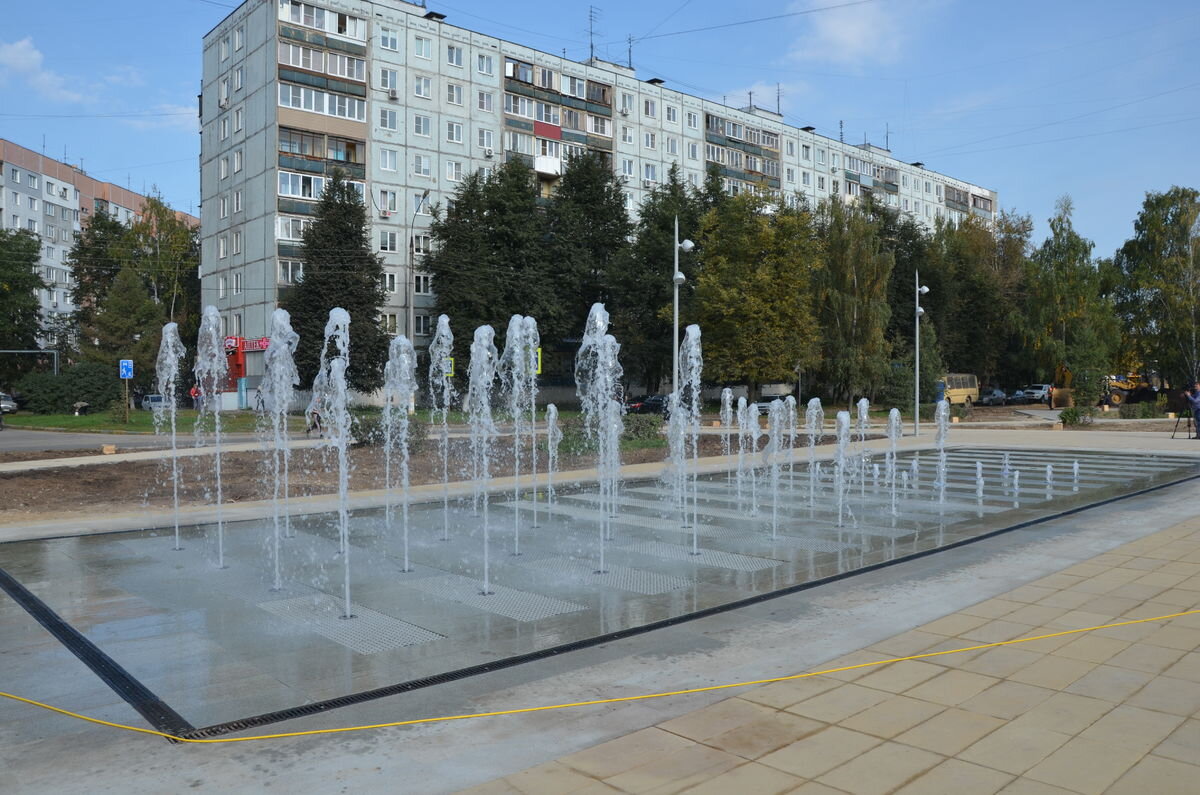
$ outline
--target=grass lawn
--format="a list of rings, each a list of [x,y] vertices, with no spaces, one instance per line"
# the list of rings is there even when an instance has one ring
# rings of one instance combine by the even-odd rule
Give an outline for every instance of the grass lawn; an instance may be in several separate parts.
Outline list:
[[[4,421],[6,427],[17,429],[40,430],[47,429],[99,433],[154,433],[153,413],[146,410],[130,410],[128,424],[113,420],[107,411],[79,416],[68,414],[39,415],[26,413],[7,415]],[[222,430],[228,432],[254,432],[256,418],[253,412],[245,411],[222,412]],[[197,412],[189,409],[180,409],[177,414],[177,427],[180,432],[190,432],[195,423]],[[290,428],[294,431],[301,431],[305,428],[303,418],[296,416],[290,418]]]

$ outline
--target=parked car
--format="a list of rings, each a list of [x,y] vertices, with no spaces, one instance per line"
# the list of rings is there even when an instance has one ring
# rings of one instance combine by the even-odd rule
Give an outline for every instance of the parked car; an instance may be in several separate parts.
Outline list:
[[[1026,386],[1023,390],[1024,403],[1046,403],[1050,394],[1052,393],[1053,387],[1051,384],[1033,384]]]
[[[163,395],[159,394],[149,394],[142,397],[141,404],[140,403],[142,409],[147,410],[152,410],[156,408],[161,408],[165,406],[165,399]]]
[[[985,406],[1000,406],[1005,405],[1008,401],[1008,397],[1003,390],[996,388],[986,389],[981,393],[979,399],[979,404]]]
[[[647,395],[636,398],[627,400],[626,405],[626,412],[632,414],[655,414],[666,416],[667,412],[667,396],[663,395]]]
[[[13,413],[17,411],[18,407],[16,401],[9,395],[5,393],[0,393],[0,413]]]
[[[1008,403],[1012,405],[1021,405],[1027,403],[1028,401],[1025,396],[1023,389],[1014,389],[1008,395]]]

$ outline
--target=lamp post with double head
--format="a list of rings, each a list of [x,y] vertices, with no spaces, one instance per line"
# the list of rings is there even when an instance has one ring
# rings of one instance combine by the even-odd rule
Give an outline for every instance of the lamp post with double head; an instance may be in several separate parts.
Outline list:
[[[915,307],[914,322],[915,326],[914,343],[914,436],[919,435],[920,361],[920,320],[925,311],[920,304],[921,296],[929,293],[929,287],[920,284],[919,273],[914,271]]]
[[[408,240],[408,252],[405,279],[406,307],[407,320],[406,327],[407,335],[410,342],[415,338],[415,244],[413,231],[416,217],[424,207],[430,194],[430,189],[426,188],[420,196],[410,218],[406,232]]]
[[[673,336],[673,350],[672,391],[678,391],[679,367],[679,289],[686,281],[685,275],[680,271],[679,260],[680,251],[689,252],[694,248],[694,244],[688,238],[680,242],[678,216],[675,216],[674,223],[673,249],[674,253],[673,281],[674,293]]]

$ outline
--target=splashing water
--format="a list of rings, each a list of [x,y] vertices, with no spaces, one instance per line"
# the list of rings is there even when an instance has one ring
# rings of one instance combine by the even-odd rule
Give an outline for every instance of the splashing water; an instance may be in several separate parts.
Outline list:
[[[540,338],[536,320],[531,316],[526,316],[524,323],[525,352],[527,359],[525,370],[528,383],[526,390],[530,420],[529,428],[531,464],[531,479],[534,489],[531,526],[535,528],[539,526],[538,521],[537,488],[538,460],[536,415],[538,383]]]
[[[1080,466],[1078,460],[1074,460],[1072,467],[1072,476],[1073,480],[1072,485],[1072,491],[1079,491],[1079,484]]]
[[[795,396],[789,394],[784,399],[784,424],[786,455],[789,488],[794,488],[794,481],[792,477],[794,466],[794,451],[798,430],[798,421],[797,402]]]
[[[760,410],[758,402],[748,405],[745,415],[746,424],[745,429],[749,450],[751,454],[749,458],[748,477],[750,496],[749,516],[759,516],[758,473],[754,454],[758,449],[758,443],[761,435]]]
[[[558,411],[555,404],[551,403],[546,406],[547,467],[547,504],[552,506],[555,502],[554,477],[558,463],[559,446],[562,439],[562,432],[558,423]]]
[[[199,445],[205,416],[211,415],[213,419],[214,447],[214,470],[217,528],[217,566],[225,569],[224,552],[224,539],[221,438],[221,398],[228,376],[226,357],[221,330],[220,315],[216,307],[210,305],[204,310],[197,342],[197,353],[194,371],[200,395],[200,409],[196,422],[196,438]]]
[[[512,452],[514,472],[513,501],[514,527],[514,540],[513,555],[520,556],[521,509],[520,504],[521,468],[521,456],[524,422],[527,411],[530,415],[532,430],[534,412],[530,409],[534,404],[532,389],[536,391],[536,368],[537,330],[536,321],[518,314],[511,317],[506,333],[504,351],[499,360],[498,371],[507,401],[508,413],[513,423],[513,437]],[[534,484],[536,490],[536,472],[534,472]]]
[[[1053,466],[1050,464],[1045,464],[1045,487],[1047,499],[1051,497],[1053,493],[1054,481],[1054,475]]]
[[[886,476],[891,492],[891,512],[893,517],[898,514],[896,482],[898,465],[898,444],[902,434],[902,420],[900,411],[893,407],[889,412],[887,430],[889,445],[886,461]]]
[[[869,428],[869,419],[870,404],[868,399],[864,397],[859,400],[856,405],[857,413],[857,428],[859,440],[860,473],[860,497],[865,499],[865,487],[866,473],[870,460],[869,452],[866,446],[866,439]]]
[[[805,428],[808,441],[809,457],[809,507],[813,508],[815,498],[817,482],[817,470],[815,458],[816,446],[823,438],[824,415],[820,399],[815,397],[807,403],[805,415]]]
[[[733,394],[731,388],[726,387],[721,390],[720,419],[722,431],[722,449],[724,457],[729,457],[731,453],[731,446],[730,433],[734,426]]]
[[[781,460],[783,452],[786,448],[786,440],[788,432],[786,406],[782,400],[774,400],[769,404],[768,423],[768,438],[764,453],[764,461],[768,468],[772,497],[771,522],[773,540],[778,538],[778,530],[779,522],[778,509],[780,498]]]
[[[851,434],[850,427],[852,422],[848,411],[838,411],[836,417],[836,445],[834,483],[837,501],[837,526],[841,527],[844,523],[847,450]]]
[[[984,482],[983,466],[982,462],[978,461],[976,463],[976,493],[977,499],[981,500],[983,498],[985,481]]]
[[[470,448],[475,476],[474,483],[476,504],[482,503],[483,560],[481,595],[491,595],[490,584],[490,539],[489,506],[486,492],[490,481],[490,451],[496,432],[491,409],[491,391],[495,380],[498,355],[494,342],[494,331],[491,326],[485,325],[476,328],[471,348],[469,370],[469,381],[466,403],[470,433]]]
[[[325,329],[318,373],[313,382],[310,410],[320,416],[325,426],[327,443],[336,450],[338,465],[338,537],[343,566],[343,618],[353,618],[351,598],[351,561],[349,537],[348,494],[349,464],[348,455],[351,427],[348,399],[347,371],[349,364],[350,341],[349,337],[350,315],[344,308],[331,308]]]
[[[154,405],[153,418],[157,434],[167,430],[170,436],[175,550],[181,550],[179,511],[179,478],[177,436],[177,413],[179,389],[179,371],[181,361],[187,351],[180,339],[177,323],[171,322],[163,326],[156,366],[157,389],[163,398],[161,403]]]
[[[448,459],[449,445],[448,412],[457,395],[453,383],[453,339],[448,316],[443,314],[438,317],[436,331],[429,348],[428,383],[431,401],[431,421],[439,422],[441,431],[439,449],[442,472],[443,520],[442,541],[448,541],[449,533]]]
[[[291,327],[289,313],[283,309],[275,309],[272,315],[270,340],[264,355],[264,374],[262,385],[263,406],[272,434],[271,466],[273,477],[273,522],[272,559],[275,591],[282,588],[280,565],[281,537],[290,537],[289,473],[290,465],[290,449],[287,426],[289,409],[300,381],[293,357],[300,338]],[[281,528],[280,495],[283,499],[283,516]]]
[[[947,481],[946,471],[947,467],[947,461],[945,449],[950,421],[950,406],[948,400],[943,399],[937,403],[935,414],[936,433],[935,442],[938,455],[936,481],[938,492],[938,504],[944,504]]]
[[[598,473],[601,518],[598,573],[605,573],[605,542],[612,537],[612,520],[616,514],[616,499],[620,467],[619,441],[623,430],[623,407],[619,399],[623,371],[618,359],[620,346],[608,331],[609,316],[603,304],[595,303],[589,312],[581,344],[576,356],[575,371],[577,390],[583,413],[585,434],[596,442],[599,450]]]
[[[416,368],[416,355],[412,344],[403,334],[393,338],[389,346],[389,356],[384,372],[384,378],[382,423],[384,435],[385,469],[385,488],[387,492],[385,507],[386,524],[390,534],[394,513],[394,480],[392,476],[392,460],[394,452],[399,452],[400,481],[402,492],[402,538],[403,560],[402,572],[412,572],[409,554],[409,434],[410,426],[408,410],[417,389]]]
[[[701,343],[701,331],[699,325],[691,324],[685,328],[685,338],[680,351],[680,391],[679,406],[690,446],[692,458],[692,508],[691,525],[693,529],[693,554],[698,554],[698,469],[701,404],[701,381],[703,366]],[[683,497],[686,511],[686,479]]]
[[[736,418],[738,443],[737,464],[735,477],[737,502],[739,510],[744,510],[744,495],[746,491],[745,485],[746,475],[745,470],[746,448],[746,429],[748,425],[748,406],[744,397],[739,397],[737,401]]]
[[[663,473],[671,489],[672,501],[675,510],[678,514],[679,527],[685,529],[689,527],[687,515],[686,460],[686,422],[685,413],[679,408],[679,393],[673,390],[667,397],[667,417],[668,464]]]

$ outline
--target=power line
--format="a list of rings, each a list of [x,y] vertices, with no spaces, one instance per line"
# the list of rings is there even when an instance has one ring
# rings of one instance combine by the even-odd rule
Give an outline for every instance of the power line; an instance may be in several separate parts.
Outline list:
[[[643,37],[637,41],[662,38],[723,29],[734,27],[807,15],[877,2],[877,0],[853,0],[848,2],[765,17],[720,24],[666,33],[656,34]]]

